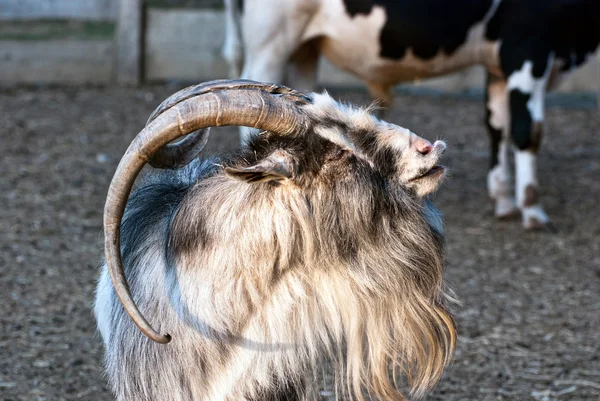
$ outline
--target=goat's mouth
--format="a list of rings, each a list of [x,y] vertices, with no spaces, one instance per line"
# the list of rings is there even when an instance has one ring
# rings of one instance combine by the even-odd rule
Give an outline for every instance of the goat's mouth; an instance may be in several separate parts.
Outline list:
[[[444,166],[435,164],[432,168],[431,168],[423,173],[411,179],[410,181],[413,182],[427,178],[432,178],[441,176],[445,174],[446,169]]]

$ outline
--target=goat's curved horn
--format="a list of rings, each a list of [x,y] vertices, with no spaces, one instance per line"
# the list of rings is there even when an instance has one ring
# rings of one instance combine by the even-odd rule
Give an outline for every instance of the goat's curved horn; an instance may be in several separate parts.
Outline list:
[[[273,94],[283,95],[292,99],[297,103],[307,103],[311,101],[305,94],[283,86],[260,84],[252,81],[240,80],[219,80],[188,87],[174,94],[161,103],[150,116],[146,125],[155,119],[164,112],[179,103],[198,95],[218,90],[235,89],[260,89]],[[176,143],[166,145],[157,151],[155,155],[149,160],[149,164],[153,167],[158,168],[168,168],[173,169],[180,168],[190,163],[203,149],[208,139],[209,133],[209,128],[189,134],[189,135],[182,140]]]
[[[283,134],[303,133],[309,127],[309,121],[305,114],[299,111],[298,105],[309,103],[311,99],[303,94],[284,87],[243,80],[214,81],[182,90],[169,98],[154,112],[149,123],[133,140],[119,164],[110,185],[104,211],[105,251],[107,265],[117,296],[134,322],[146,336],[159,343],[168,343],[171,339],[169,334],[161,334],[153,329],[141,313],[133,300],[123,269],[120,242],[120,227],[126,204],[135,179],[145,164],[165,145],[192,132],[213,126],[246,126]]]

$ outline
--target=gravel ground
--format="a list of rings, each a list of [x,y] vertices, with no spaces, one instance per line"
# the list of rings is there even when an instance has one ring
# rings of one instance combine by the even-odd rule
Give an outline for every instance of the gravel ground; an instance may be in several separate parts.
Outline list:
[[[600,218],[597,201],[600,194],[600,114],[595,110],[549,108],[546,133],[539,163],[542,199],[559,232],[523,232],[519,220],[495,222],[485,188],[488,146],[481,102],[447,98],[398,96],[390,119],[429,139],[444,138],[450,145],[445,158],[452,175],[436,199],[447,220],[447,278],[463,304],[455,309],[459,325],[459,341],[453,364],[427,400],[596,401],[600,399]],[[22,89],[0,92],[0,172],[0,298],[0,400],[111,400],[102,373],[102,350],[91,309],[97,270],[102,251],[101,215],[107,187],[119,159],[154,107],[177,88],[173,86],[137,89]],[[209,143],[211,153],[236,145],[235,130],[224,129],[224,135],[214,135]],[[364,93],[336,91],[335,96],[355,102],[367,102]]]

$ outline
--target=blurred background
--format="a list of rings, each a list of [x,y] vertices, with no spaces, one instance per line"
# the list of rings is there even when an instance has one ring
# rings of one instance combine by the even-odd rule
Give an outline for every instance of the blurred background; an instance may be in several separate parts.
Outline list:
[[[108,183],[123,152],[156,106],[167,96],[189,84],[227,76],[228,66],[220,54],[226,30],[221,0],[0,0],[0,321],[0,400],[111,400],[102,372],[102,347],[91,309],[98,267],[102,257],[102,211]],[[427,400],[511,401],[600,400],[600,189],[600,59],[598,55],[548,96],[545,134],[538,165],[542,202],[558,231],[524,232],[519,220],[495,221],[492,203],[487,196],[488,139],[484,123],[483,70],[477,66],[442,78],[399,85],[388,119],[429,139],[444,138],[448,144],[445,160],[452,174],[435,201],[447,218],[447,278],[462,304],[454,309],[459,325],[459,343],[453,364]],[[339,99],[361,104],[371,103],[360,81],[322,61],[318,82]],[[237,130],[228,127],[210,138],[207,153],[221,152],[238,144]]]
[[[225,34],[223,0],[114,0],[0,0],[0,84],[5,87],[27,84],[76,84],[159,83],[169,81],[185,81],[194,82],[222,77],[229,67],[220,54]],[[481,93],[485,77],[482,67],[473,67],[452,75],[420,82],[416,87],[426,90]],[[573,74],[560,86],[559,91],[565,93],[600,92],[600,55]],[[319,71],[319,80],[323,85],[348,86],[360,86],[359,79],[338,70],[323,59]],[[400,85],[401,89],[414,90],[414,84]]]

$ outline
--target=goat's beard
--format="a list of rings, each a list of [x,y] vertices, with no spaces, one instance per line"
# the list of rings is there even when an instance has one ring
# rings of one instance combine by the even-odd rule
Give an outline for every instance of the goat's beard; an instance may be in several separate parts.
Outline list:
[[[400,390],[402,376],[406,379],[412,397],[421,397],[437,383],[454,350],[456,338],[455,322],[444,304],[455,301],[452,295],[446,292],[443,279],[444,272],[442,223],[439,213],[426,199],[421,208],[411,199],[400,195],[404,214],[395,216],[395,222],[381,220],[376,233],[364,231],[356,254],[336,266],[335,259],[325,262],[322,269],[311,267],[310,285],[315,287],[306,310],[298,315],[306,317],[297,325],[312,325],[313,329],[305,339],[309,341],[321,340],[332,363],[336,392],[347,398],[362,400],[366,394],[382,400],[405,400]],[[335,239],[321,232],[321,239],[328,238],[330,250]],[[360,233],[359,224],[348,228],[349,232]],[[351,225],[353,219],[348,217],[344,221]],[[342,251],[333,257],[341,259]],[[327,333],[319,333],[319,326]]]
[[[414,397],[422,396],[438,381],[453,352],[456,337],[454,322],[444,304],[450,297],[444,292],[443,273],[443,237],[435,210],[407,197],[394,215],[379,214],[376,225],[364,224],[368,209],[358,195],[353,197],[356,211],[345,211],[341,218],[336,218],[342,209],[329,206],[320,210],[315,201],[310,212],[302,198],[282,196],[279,203],[271,198],[269,209],[259,210],[260,198],[248,208],[248,196],[238,190],[239,205],[228,204],[228,212],[236,216],[236,225],[227,225],[231,231],[211,233],[209,244],[226,243],[227,238],[240,238],[237,232],[246,233],[233,252],[228,248],[212,248],[212,252],[199,252],[196,247],[186,248],[173,244],[173,262],[178,265],[179,298],[174,304],[195,305],[178,316],[188,327],[195,326],[197,333],[207,333],[206,325],[193,322],[207,322],[217,339],[228,351],[226,361],[220,362],[222,348],[214,348],[214,358],[209,358],[218,377],[235,370],[229,383],[236,389],[231,399],[253,399],[272,392],[282,383],[295,389],[300,399],[317,399],[316,389],[326,365],[329,377],[334,379],[333,388],[340,397],[362,400],[368,395],[383,400],[404,400],[401,389],[403,376]],[[198,229],[185,228],[185,221],[176,218],[171,230],[178,233],[174,238],[192,238]],[[224,219],[217,213],[205,214],[206,227],[212,227],[210,219]],[[177,338],[192,338],[190,334],[180,333]],[[211,203],[200,200],[189,207]],[[341,201],[332,198],[328,206]]]
[[[384,291],[366,294],[355,288],[346,280],[339,280],[333,274],[322,278],[320,293],[328,297],[319,296],[315,299],[314,310],[308,318],[314,321],[331,320],[325,327],[330,337],[330,344],[324,344],[332,366],[336,392],[350,398],[363,399],[365,393],[383,400],[403,400],[398,380],[405,376],[413,396],[423,396],[439,379],[450,358],[454,346],[455,336],[453,320],[445,308],[439,301],[423,295],[408,283],[397,288],[395,293]]]
[[[333,387],[339,399],[352,399],[363,400],[366,394],[380,400],[405,400],[400,390],[402,377],[406,378],[411,394],[416,397],[423,396],[439,379],[445,367],[449,362],[455,343],[455,329],[453,319],[444,305],[446,296],[440,283],[426,282],[433,277],[420,276],[417,266],[395,265],[394,250],[390,250],[390,254],[380,256],[390,262],[370,260],[371,255],[353,265],[328,265],[321,269],[313,267],[310,278],[306,277],[303,291],[307,294],[297,311],[287,316],[293,318],[287,323],[291,341],[305,347],[314,378],[323,368],[323,359],[327,359],[334,380]],[[380,263],[376,269],[366,263]],[[409,274],[398,274],[400,268]],[[271,315],[270,319],[277,321],[277,316]],[[296,351],[296,357],[305,353]]]
[[[275,346],[277,355],[268,356],[273,373],[298,387],[306,389],[302,399],[314,399],[308,390],[324,386],[335,391],[339,399],[353,399],[362,400],[368,395],[380,400],[404,400],[401,389],[404,376],[412,396],[421,397],[438,381],[451,356],[455,342],[455,329],[453,319],[443,304],[445,295],[441,287],[428,288],[427,277],[402,277],[392,271],[401,268],[390,263],[380,265],[376,272],[380,277],[373,277],[373,268],[367,269],[360,261],[353,266],[328,264],[322,269],[314,265],[306,275],[290,272],[281,278],[276,288],[244,328],[242,346],[259,343]],[[325,370],[330,382],[322,383]]]

